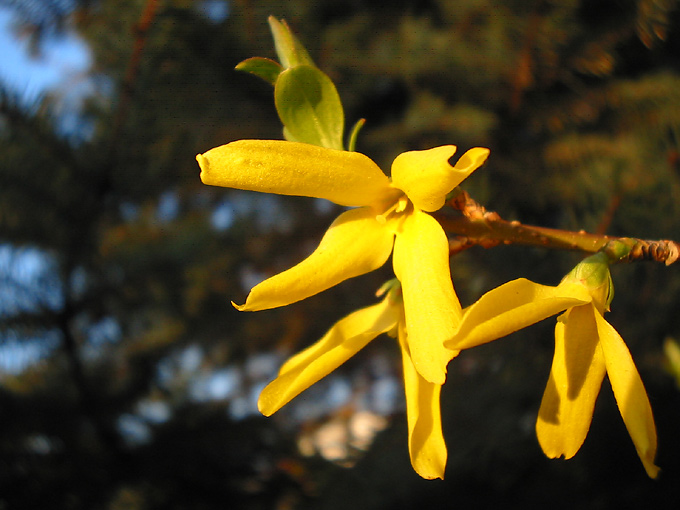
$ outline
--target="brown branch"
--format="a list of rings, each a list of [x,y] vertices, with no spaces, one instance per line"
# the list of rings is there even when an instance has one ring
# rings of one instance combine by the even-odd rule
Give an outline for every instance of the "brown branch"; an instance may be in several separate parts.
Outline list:
[[[121,93],[113,124],[110,147],[110,154],[115,153],[123,128],[129,107],[134,96],[136,88],[136,82],[141,64],[142,55],[148,38],[148,33],[151,26],[157,13],[159,2],[158,0],[148,0],[138,23],[135,25],[134,30],[136,36],[132,54],[129,61],[123,81],[121,89]]]
[[[457,236],[450,240],[450,252],[454,254],[477,245],[488,248],[503,244],[514,244],[540,246],[551,249],[573,250],[588,253],[596,253],[613,241],[621,241],[630,247],[630,252],[619,260],[623,262],[650,260],[670,265],[675,262],[680,254],[680,246],[677,242],[669,240],[645,240],[588,233],[584,231],[577,232],[522,224],[517,221],[505,221],[497,212],[490,212],[471,198],[464,190],[448,202],[450,206],[462,214],[453,217],[442,212],[435,215],[446,232]]]
[[[543,0],[535,0],[523,37],[523,41],[515,71],[511,80],[511,95],[509,101],[509,108],[511,113],[515,114],[519,111],[524,93],[533,82],[532,69],[534,63],[532,54],[540,27],[544,19],[543,11],[546,9]]]
[[[597,227],[595,232],[598,234],[604,234],[607,230],[611,224],[614,218],[615,214],[619,207],[622,201],[622,193],[617,193],[612,196],[605,212],[600,222]]]

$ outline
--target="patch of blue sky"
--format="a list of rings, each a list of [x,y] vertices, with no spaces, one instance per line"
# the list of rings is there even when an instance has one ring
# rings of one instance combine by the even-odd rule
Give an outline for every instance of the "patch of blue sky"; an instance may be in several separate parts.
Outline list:
[[[39,337],[21,337],[14,331],[11,330],[3,332],[2,341],[0,345],[0,375],[4,374],[17,375],[23,372],[28,368],[35,365],[50,355],[57,347],[59,343],[59,334],[55,331],[48,331]]]
[[[0,63],[0,82],[7,91],[15,96],[20,103],[28,107],[35,107],[46,95],[51,98],[50,105],[52,114],[59,132],[77,144],[91,137],[94,131],[93,123],[82,114],[82,107],[85,99],[97,95],[107,98],[106,79],[97,79],[89,74],[92,61],[91,53],[85,41],[73,30],[49,33],[44,38],[38,51],[31,51],[30,42],[27,37],[23,37],[14,30],[14,13],[10,7],[0,7],[0,47],[4,51]]]
[[[236,367],[231,366],[204,374],[193,379],[189,390],[190,396],[193,400],[201,402],[217,400],[227,400],[233,398],[241,389],[241,382],[243,377],[241,371]]]
[[[84,329],[88,341],[82,347],[81,354],[89,360],[96,360],[105,357],[109,354],[107,347],[120,341],[122,337],[122,331],[119,322],[113,317],[105,317],[95,322],[87,325]]]
[[[153,438],[152,430],[148,423],[141,417],[137,415],[127,413],[129,414],[122,414],[117,421],[117,428],[126,443],[131,446],[138,446],[146,444]]]
[[[344,375],[331,374],[315,384],[293,399],[287,406],[287,412],[291,414],[296,421],[301,422],[320,419],[326,416],[333,411],[347,404],[351,399],[353,394],[352,385]]]
[[[16,247],[7,244],[0,246],[0,316],[10,317],[23,313],[38,312],[42,310],[59,310],[63,305],[63,296],[64,290],[57,274],[55,261],[47,254],[38,248]],[[0,371],[19,373],[44,358],[50,355],[59,343],[59,335],[57,331],[46,330],[41,335],[26,336],[14,330],[4,330],[0,339]],[[84,354],[90,358],[98,358],[102,346],[118,341],[122,335],[119,323],[112,317],[105,317],[96,322],[81,325],[87,337]],[[86,292],[87,283],[85,273],[77,271],[71,281],[71,290],[77,295]]]
[[[202,347],[194,344],[173,353],[159,362],[157,369],[157,381],[159,385],[167,391],[174,391],[192,377],[201,367],[205,354]]]
[[[7,244],[0,246],[0,316],[9,317],[22,313],[28,313],[44,309],[57,310],[63,305],[61,285],[54,271],[54,261],[42,251],[35,248],[17,248]],[[59,337],[57,332],[46,330],[42,334],[27,336],[15,329],[4,329],[0,338],[0,372],[18,374],[48,356],[58,345]]]
[[[170,190],[163,193],[159,198],[156,210],[156,215],[159,221],[163,223],[168,223],[174,221],[180,213],[180,201],[177,192],[173,190]]]
[[[73,93],[78,91],[74,85],[78,83],[91,66],[91,55],[86,43],[70,30],[61,35],[50,35],[36,55],[32,54],[29,47],[29,41],[25,38],[18,37],[13,29],[14,13],[10,7],[0,7],[0,47],[4,50],[0,62],[0,79],[4,84],[17,93],[25,103],[31,104],[47,91],[59,89]]]
[[[154,424],[161,424],[167,421],[171,417],[172,413],[170,406],[166,401],[146,399],[139,402],[136,406],[137,414],[143,419],[149,423]]]
[[[139,218],[140,214],[140,207],[136,204],[129,202],[125,202],[120,205],[119,209],[121,216],[125,221],[130,222],[134,222]]]
[[[62,289],[54,270],[54,261],[44,252],[35,248],[17,248],[7,244],[0,246],[0,315],[8,316],[27,311],[34,311],[39,308],[59,309],[63,304]]]
[[[79,267],[74,269],[70,276],[69,283],[69,288],[74,297],[79,297],[83,296],[88,289],[89,279],[86,269]]]
[[[283,361],[280,355],[274,352],[264,352],[252,355],[246,360],[244,367],[247,376],[250,380],[271,379],[278,371]]]
[[[191,345],[184,349],[181,353],[178,359],[178,366],[181,371],[187,373],[194,372],[200,368],[205,354],[203,348],[197,345]]]
[[[257,406],[257,402],[260,394],[266,385],[263,381],[252,385],[246,393],[239,396],[231,400],[228,412],[232,419],[239,420],[255,415],[260,415]]]
[[[280,233],[291,233],[293,226],[293,219],[288,209],[283,202],[282,197],[271,194],[255,193],[236,190],[232,190],[214,209],[211,219],[212,227],[219,231],[225,231],[241,218],[253,218],[260,232],[267,232],[276,231]]]
[[[214,229],[218,231],[227,231],[232,225],[234,223],[235,215],[232,207],[228,201],[223,201],[215,207],[210,218],[211,224]]]
[[[197,1],[195,8],[209,20],[214,23],[217,24],[221,23],[227,19],[230,13],[230,3],[225,0],[203,0],[198,2]]]
[[[399,381],[396,377],[388,376],[382,376],[375,381],[370,387],[368,394],[369,401],[367,407],[382,415],[388,415],[401,408],[405,397],[404,396],[403,389]]]

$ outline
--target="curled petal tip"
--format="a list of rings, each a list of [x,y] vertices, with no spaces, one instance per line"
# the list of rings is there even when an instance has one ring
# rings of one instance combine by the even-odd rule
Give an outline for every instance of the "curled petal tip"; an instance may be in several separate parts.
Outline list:
[[[205,173],[209,164],[208,160],[207,159],[203,154],[197,154],[196,156],[196,160],[198,163],[201,170],[200,175],[201,180],[205,185],[205,179],[204,181]]]
[[[232,306],[238,310],[241,311],[247,311],[247,304],[239,305],[232,301],[231,302]]]
[[[455,169],[468,175],[484,164],[490,153],[490,150],[486,148],[476,147],[465,152],[453,166]]]
[[[644,467],[647,473],[650,478],[654,479],[658,478],[659,472],[660,472],[660,468],[652,463],[644,463]]]

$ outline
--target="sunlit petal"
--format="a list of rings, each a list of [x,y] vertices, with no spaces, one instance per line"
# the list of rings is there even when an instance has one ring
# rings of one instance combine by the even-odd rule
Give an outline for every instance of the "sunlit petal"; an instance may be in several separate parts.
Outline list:
[[[556,287],[541,285],[523,278],[519,278],[502,285],[486,293],[476,302],[465,310],[459,330],[446,345],[451,348],[460,349],[470,348],[502,337],[531,325],[563,311],[570,307],[590,302],[592,299],[588,291],[584,286],[575,284],[561,284]]]
[[[549,380],[544,393],[536,425],[536,431],[539,442],[545,454],[551,458],[564,457],[568,459],[575,455],[583,443],[590,427],[594,407],[605,373],[605,364],[598,340],[598,333],[592,304],[571,308],[559,319],[555,331],[555,351]]]
[[[251,291],[244,305],[235,305],[240,311],[255,311],[288,305],[323,291],[345,280],[374,270],[382,266],[387,260],[392,250],[394,236],[391,229],[377,221],[373,210],[367,207],[347,211],[339,216],[328,229],[316,250],[308,257],[297,265],[258,284]]]
[[[405,331],[402,322],[399,329],[399,341],[402,353],[407,412],[409,453],[414,470],[422,477],[428,479],[439,478],[443,479],[447,457],[447,451],[441,425],[440,400],[441,385],[430,383],[423,378],[415,368],[410,355]]]
[[[640,458],[649,476],[655,479],[660,469],[654,464],[657,445],[656,429],[649,400],[641,379],[627,346],[619,334],[597,311],[595,316],[608,376],[622,417]]]
[[[444,204],[446,195],[457,186],[477,168],[483,164],[489,153],[489,149],[475,148],[465,153],[457,164],[453,166],[449,163],[449,159],[455,154],[456,147],[451,145],[420,151],[411,151],[403,153],[396,157],[392,164],[391,172],[393,185],[405,192],[416,207],[422,210],[431,212],[440,209]]]
[[[213,149],[196,157],[201,169],[201,180],[206,184],[261,192],[323,198],[345,206],[363,206],[377,203],[390,191],[389,180],[378,166],[366,156],[357,152],[340,151],[302,143],[276,140],[239,140]]]
[[[396,236],[393,259],[394,271],[402,286],[406,320],[406,325],[412,359],[419,373],[431,383],[444,384],[447,364],[459,352],[444,347],[444,341],[453,336],[457,329],[461,315],[460,305],[452,285],[449,264],[449,254],[447,237],[439,223],[427,213],[416,210],[405,218],[401,229]]]
[[[454,169],[459,175],[463,176],[461,180],[458,184],[478,168],[484,164],[490,153],[490,149],[477,147],[465,152],[454,165]]]
[[[271,415],[296,396],[340,366],[375,337],[394,328],[399,318],[400,307],[391,302],[391,298],[387,297],[380,303],[356,311],[339,321],[316,343],[291,358],[283,365],[277,378],[264,388],[258,400],[258,408],[266,416]]]

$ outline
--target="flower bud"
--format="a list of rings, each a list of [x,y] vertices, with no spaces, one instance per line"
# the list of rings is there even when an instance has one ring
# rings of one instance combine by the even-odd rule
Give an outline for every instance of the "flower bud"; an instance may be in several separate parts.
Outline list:
[[[609,307],[614,295],[614,289],[609,267],[609,257],[604,252],[600,252],[586,258],[574,267],[574,269],[564,277],[563,282],[569,282],[582,285],[587,288],[593,298],[593,301],[598,310],[602,313],[609,311]]]

